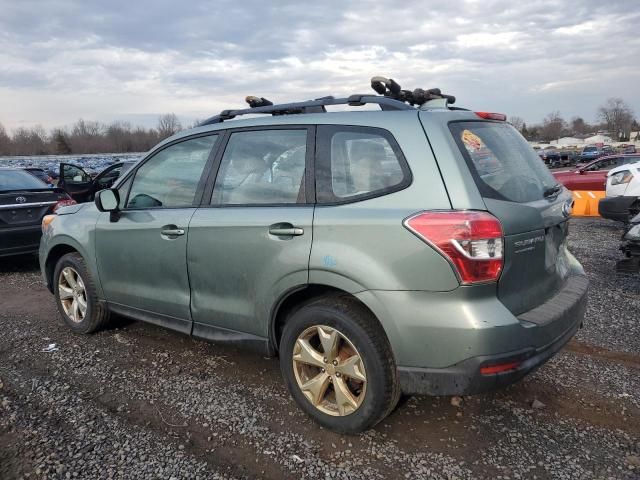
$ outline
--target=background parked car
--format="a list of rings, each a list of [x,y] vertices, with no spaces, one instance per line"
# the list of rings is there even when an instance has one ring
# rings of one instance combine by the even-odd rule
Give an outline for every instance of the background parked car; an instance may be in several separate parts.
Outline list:
[[[606,180],[606,198],[600,200],[599,205],[599,214],[605,218],[620,221],[627,223],[640,212],[640,162],[623,165],[615,168],[609,171]]]
[[[594,160],[598,159],[599,157],[603,156],[602,150],[598,147],[594,145],[588,145],[583,148],[578,158],[578,165],[580,166],[585,165],[589,163]]]
[[[540,157],[545,163],[549,165],[560,160],[560,153],[556,149],[552,148],[546,148],[537,152]]]
[[[52,178],[44,169],[36,167],[24,167],[24,170],[31,174],[45,183],[50,186],[52,186]]]
[[[92,201],[97,191],[111,187],[120,176],[123,173],[130,169],[137,162],[121,162],[111,165],[94,177],[82,167],[67,163],[61,163],[59,177],[58,186],[64,189],[75,200],[80,203],[85,202]]]
[[[549,164],[550,167],[553,168],[569,166],[575,164],[576,152],[569,150],[562,150],[558,152],[558,157],[551,160]]]
[[[43,216],[55,212],[59,207],[75,203],[68,194],[59,188],[52,188],[31,174],[22,169],[0,167],[0,256],[5,256],[37,252],[41,235],[41,224]]]
[[[603,157],[573,171],[563,172],[554,172],[553,176],[568,189],[573,190],[583,190],[604,191],[606,186],[606,180],[608,171],[618,166],[633,163],[640,161],[640,155],[637,154],[633,155],[618,155]]]
[[[626,258],[617,262],[617,270],[640,273],[640,213],[631,219],[629,227],[623,236],[620,248]]]

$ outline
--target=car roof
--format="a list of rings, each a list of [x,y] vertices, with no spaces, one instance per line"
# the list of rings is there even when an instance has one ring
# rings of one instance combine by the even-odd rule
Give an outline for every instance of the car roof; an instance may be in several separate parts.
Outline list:
[[[373,110],[360,110],[334,111],[319,113],[301,113],[273,115],[227,120],[223,122],[204,125],[181,131],[164,140],[145,154],[144,158],[167,144],[183,138],[199,134],[248,127],[261,127],[287,125],[299,127],[317,125],[344,125],[380,128],[393,130],[396,120],[414,117],[417,121],[419,115],[438,115],[443,121],[462,120],[488,121],[477,116],[474,112],[467,110],[441,109],[425,110],[413,109],[393,111]]]

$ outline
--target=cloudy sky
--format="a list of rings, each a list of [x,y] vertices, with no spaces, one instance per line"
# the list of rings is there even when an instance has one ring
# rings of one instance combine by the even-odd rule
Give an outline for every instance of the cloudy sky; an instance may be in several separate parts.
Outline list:
[[[538,122],[551,110],[560,110],[567,119],[577,115],[594,121],[597,106],[610,96],[621,96],[640,116],[640,11],[637,0],[551,2],[545,0],[525,1],[464,0],[432,1],[241,1],[170,1],[155,0],[65,1],[0,0],[0,122],[9,129],[40,124],[48,128],[67,125],[80,118],[108,122],[118,119],[152,127],[160,113],[174,112],[186,123],[230,107],[242,107],[244,95],[255,94],[277,101],[303,100],[329,94],[339,95],[369,91],[369,77],[380,74],[398,80],[405,89],[438,87],[458,98],[458,105],[474,109],[496,111],[523,117],[528,122]]]

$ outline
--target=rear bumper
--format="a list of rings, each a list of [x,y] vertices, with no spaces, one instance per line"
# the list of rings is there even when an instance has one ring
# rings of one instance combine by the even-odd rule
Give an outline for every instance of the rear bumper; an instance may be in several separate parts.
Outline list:
[[[615,197],[607,197],[600,200],[598,205],[598,209],[601,216],[608,219],[624,222],[629,222],[630,208],[638,199],[638,197],[632,196],[617,196]]]
[[[34,253],[38,253],[40,239],[42,234],[40,224],[34,225],[15,227],[8,227],[0,229],[0,257]]]
[[[476,356],[445,368],[398,367],[400,385],[403,392],[407,394],[450,395],[467,395],[485,392],[514,383],[546,362],[570,340],[582,324],[586,308],[588,285],[588,281],[585,275],[574,275],[569,277],[563,289],[555,296],[548,301],[532,310],[523,314],[518,317],[525,335],[528,329],[534,330],[558,322],[569,325],[564,331],[550,342],[540,347],[530,347],[498,354]],[[482,367],[510,363],[517,362],[519,366],[501,373],[484,375],[479,372]]]

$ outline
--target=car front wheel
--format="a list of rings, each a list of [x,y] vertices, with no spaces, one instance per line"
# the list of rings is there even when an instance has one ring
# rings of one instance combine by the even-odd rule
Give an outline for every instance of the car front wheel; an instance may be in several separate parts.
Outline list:
[[[92,333],[106,326],[110,317],[109,313],[104,306],[99,303],[94,282],[81,255],[77,253],[69,253],[60,258],[55,269],[53,279],[54,293],[58,309],[66,324],[76,333]]]
[[[307,414],[320,424],[336,432],[354,434],[372,427],[388,415],[397,403],[400,394],[395,364],[389,343],[381,326],[366,309],[355,301],[342,297],[332,297],[316,301],[301,308],[290,317],[285,326],[280,345],[280,360],[282,373],[292,397]]]

